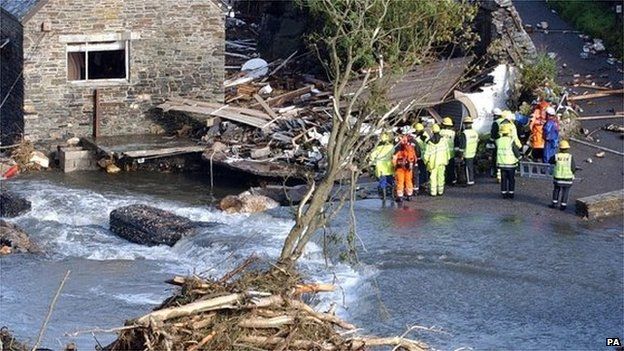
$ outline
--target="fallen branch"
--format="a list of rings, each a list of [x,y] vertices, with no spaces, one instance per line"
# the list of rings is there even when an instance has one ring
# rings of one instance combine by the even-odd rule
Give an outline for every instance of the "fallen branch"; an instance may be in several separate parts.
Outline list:
[[[242,299],[243,295],[238,293],[219,297],[208,300],[193,302],[183,306],[167,308],[155,311],[137,319],[136,323],[145,326],[151,323],[157,322],[162,322],[171,319],[209,311],[221,309],[230,309],[234,308],[233,304],[239,303]]]
[[[225,274],[218,282],[219,283],[224,283],[226,282],[234,276],[245,270],[247,267],[258,259],[255,255],[249,256],[246,260],[233,270]]]
[[[188,348],[187,351],[195,351],[201,348],[202,347],[211,340],[213,339],[216,334],[216,330],[213,330],[210,334],[206,335],[199,343]]]
[[[37,350],[43,336],[47,327],[49,320],[54,309],[59,296],[69,276],[71,271],[68,270],[63,278],[49,307],[47,314],[41,327],[36,341],[31,351]]]
[[[351,339],[351,350],[359,350],[364,348],[367,346],[390,346],[401,347],[407,350],[412,351],[423,351],[428,349],[427,346],[419,342],[410,339],[406,339],[401,337],[390,337],[386,338],[355,338]]]
[[[347,330],[356,329],[355,326],[333,315],[318,312],[313,309],[308,305],[300,301],[294,300],[289,300],[288,302],[290,306],[301,310],[306,312],[312,316],[322,321],[328,322]]]
[[[96,328],[88,330],[80,330],[70,333],[65,333],[64,336],[71,337],[75,337],[81,334],[92,333],[115,333],[119,331],[134,329],[138,327],[140,327],[136,325],[129,325],[131,326],[126,326],[108,329]]]
[[[271,318],[257,318],[244,320],[238,323],[238,326],[244,328],[262,329],[273,328],[279,328],[283,326],[283,325],[292,324],[294,320],[293,316],[284,315]]]
[[[296,285],[293,295],[297,296],[306,293],[329,292],[335,291],[336,287],[331,284],[317,283],[313,283],[311,284],[300,284]]]

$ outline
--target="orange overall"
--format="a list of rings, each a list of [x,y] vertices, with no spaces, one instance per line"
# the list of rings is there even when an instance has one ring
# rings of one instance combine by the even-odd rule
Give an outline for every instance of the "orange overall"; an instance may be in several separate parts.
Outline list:
[[[413,174],[412,170],[417,160],[413,145],[406,142],[402,142],[393,156],[392,160],[395,171],[396,193],[397,197],[400,198],[404,196],[412,196],[414,187],[413,180]]]

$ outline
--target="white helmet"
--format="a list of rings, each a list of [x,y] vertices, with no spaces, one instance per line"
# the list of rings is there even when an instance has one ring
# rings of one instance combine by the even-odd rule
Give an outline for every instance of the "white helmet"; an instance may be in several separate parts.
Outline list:
[[[492,110],[492,114],[496,116],[500,116],[502,114],[502,110],[499,108],[495,108]]]
[[[556,115],[556,112],[554,108],[552,107],[548,107],[546,110],[546,114],[551,115]]]

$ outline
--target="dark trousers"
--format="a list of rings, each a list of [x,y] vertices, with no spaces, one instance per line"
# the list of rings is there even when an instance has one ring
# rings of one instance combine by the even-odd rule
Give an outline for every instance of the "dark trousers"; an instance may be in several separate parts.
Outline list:
[[[475,184],[474,169],[474,158],[469,158],[471,159],[464,159],[465,164],[464,171],[465,169],[466,179],[466,184],[469,185],[473,185]]]
[[[570,189],[572,185],[571,182],[567,182],[563,183],[556,181],[554,181],[554,187],[552,201],[553,205],[556,205],[560,201],[560,206],[567,206],[569,194]]]
[[[429,179],[429,175],[425,164],[423,160],[420,158],[417,162],[418,168],[418,179],[419,187],[422,188],[427,183]]]
[[[445,184],[450,185],[450,184],[454,184],[456,182],[456,178],[455,171],[456,173],[455,164],[455,160],[453,156],[448,162],[448,163],[445,170]]]
[[[419,191],[420,187],[419,169],[419,167],[413,167],[412,170],[413,177],[414,189],[415,192]],[[417,193],[413,194],[416,195],[416,194]]]
[[[501,168],[501,194],[504,196],[508,196],[513,197],[514,192],[515,188],[515,168]]]
[[[548,162],[548,160],[543,160],[543,153],[544,149],[542,148],[534,148],[532,151],[531,155],[534,162]]]

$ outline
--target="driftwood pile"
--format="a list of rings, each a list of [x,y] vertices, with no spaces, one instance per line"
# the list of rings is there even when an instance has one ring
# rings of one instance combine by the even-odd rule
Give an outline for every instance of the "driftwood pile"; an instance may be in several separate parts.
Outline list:
[[[181,291],[168,299],[154,311],[137,319],[128,321],[121,331],[117,340],[104,349],[108,351],[127,350],[182,350],[186,351],[207,350],[364,350],[370,347],[388,345],[407,350],[423,350],[427,348],[424,344],[399,337],[385,338],[370,338],[354,336],[356,327],[337,317],[332,311],[318,312],[304,302],[303,296],[333,290],[334,286],[325,284],[300,284],[300,278],[277,269],[267,272],[249,271],[242,273],[254,259],[250,258],[236,269],[217,280],[208,280],[197,277],[176,277],[167,282],[181,287]],[[228,282],[235,276],[240,274],[239,278],[232,282]]]

